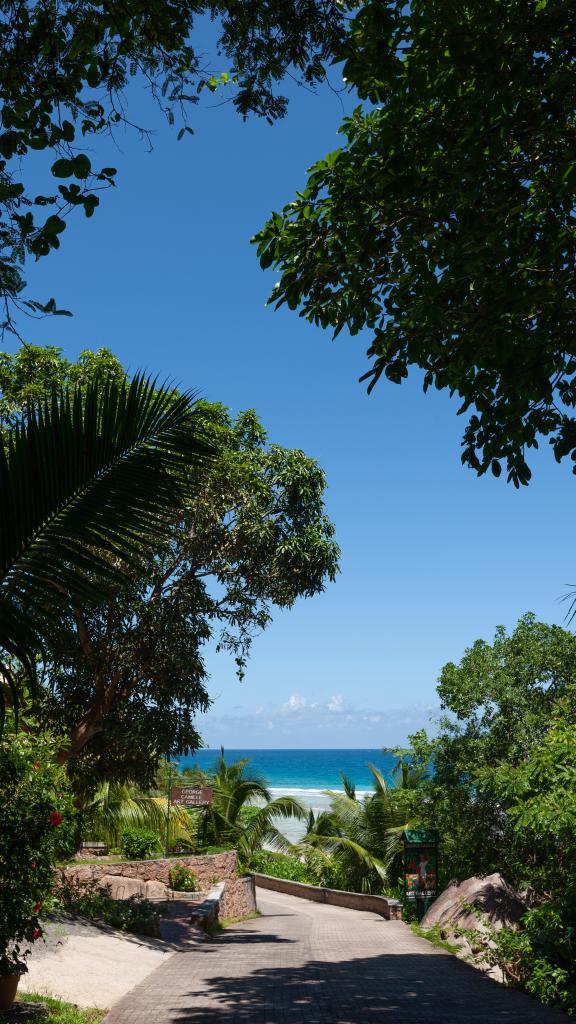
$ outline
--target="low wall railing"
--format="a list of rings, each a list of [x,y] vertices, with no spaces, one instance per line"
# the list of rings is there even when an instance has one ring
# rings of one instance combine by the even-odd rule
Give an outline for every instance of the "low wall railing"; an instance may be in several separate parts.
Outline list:
[[[402,905],[400,901],[392,898],[375,895],[350,892],[326,888],[252,872],[253,877],[257,886],[316,902],[358,910],[371,911],[380,915],[388,920],[402,920]]]

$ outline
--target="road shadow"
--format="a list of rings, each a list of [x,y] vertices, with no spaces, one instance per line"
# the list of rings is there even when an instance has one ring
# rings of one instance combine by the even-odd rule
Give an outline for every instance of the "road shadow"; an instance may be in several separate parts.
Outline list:
[[[35,959],[48,955],[53,952],[59,947],[64,946],[70,937],[79,936],[91,939],[97,939],[103,935],[112,935],[136,946],[143,946],[161,951],[165,948],[166,944],[161,938],[122,931],[116,929],[104,923],[61,913],[54,913],[43,919],[44,941],[35,945],[33,953]]]
[[[505,988],[449,955],[423,954],[390,954],[332,962],[311,961],[306,964],[249,970],[239,976],[204,976],[201,994],[192,987],[171,1000],[169,991],[165,996],[162,1021],[174,1024],[334,1024],[553,1024],[568,1023],[569,1018],[558,1011],[544,1007],[524,994]],[[242,942],[256,938],[244,934]]]
[[[242,928],[241,926],[235,925],[233,929],[226,930],[212,939],[213,942],[219,946],[262,944],[294,944],[297,940],[292,938],[280,936],[276,933],[265,933]]]

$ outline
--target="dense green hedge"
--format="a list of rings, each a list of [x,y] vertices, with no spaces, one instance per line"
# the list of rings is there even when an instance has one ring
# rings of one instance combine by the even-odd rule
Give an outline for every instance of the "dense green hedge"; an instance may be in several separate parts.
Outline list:
[[[280,878],[318,886],[341,889],[350,889],[339,866],[333,859],[317,850],[311,850],[305,853],[303,860],[294,855],[287,855],[263,850],[254,854],[249,865],[250,870]]]

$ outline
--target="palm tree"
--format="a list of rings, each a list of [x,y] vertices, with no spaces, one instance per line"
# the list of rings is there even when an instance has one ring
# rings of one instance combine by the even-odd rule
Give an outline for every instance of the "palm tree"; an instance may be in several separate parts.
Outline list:
[[[150,796],[143,794],[133,786],[112,782],[102,782],[94,795],[83,807],[84,827],[96,838],[104,840],[108,846],[119,846],[124,828],[135,826],[144,827],[157,834],[161,842],[165,842],[167,819],[167,798]],[[193,847],[194,841],[191,819],[186,807],[170,806],[168,846],[183,845]]]
[[[62,619],[79,597],[86,601],[103,600],[121,586],[126,572],[138,566],[145,547],[160,540],[184,503],[187,477],[210,455],[190,393],[181,394],[140,375],[128,383],[108,382],[103,388],[95,384],[63,392],[28,412],[20,424],[8,434],[5,447],[0,445],[0,729],[3,725],[6,697],[17,713],[20,691],[11,667],[14,658],[23,668],[33,685],[37,658],[56,648]]]
[[[240,865],[245,866],[254,852],[265,845],[281,852],[287,852],[292,849],[292,844],[278,829],[275,820],[293,818],[306,821],[308,812],[301,802],[295,798],[288,796],[273,799],[265,781],[256,773],[247,771],[249,760],[245,758],[231,764],[226,762],[223,747],[213,772],[203,774],[202,782],[213,790],[213,802],[202,811],[199,836],[204,845],[235,845]]]
[[[311,847],[330,856],[349,889],[362,892],[376,892],[395,883],[399,870],[399,859],[402,849],[402,832],[412,824],[406,817],[405,808],[394,797],[399,789],[415,787],[415,777],[404,772],[398,785],[390,787],[379,770],[370,763],[369,768],[373,779],[374,791],[361,800],[357,797],[354,785],[341,773],[344,793],[328,791],[331,801],[330,810],[323,812],[310,822],[308,830],[300,845],[301,852],[306,853]]]

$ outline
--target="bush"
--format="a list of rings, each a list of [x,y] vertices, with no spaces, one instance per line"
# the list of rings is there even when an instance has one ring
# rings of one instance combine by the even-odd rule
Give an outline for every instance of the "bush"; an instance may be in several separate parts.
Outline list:
[[[141,827],[130,827],[123,830],[121,847],[123,855],[129,859],[150,859],[161,851],[161,844],[158,834],[149,829]]]
[[[249,863],[249,870],[288,880],[312,884],[316,884],[312,872],[306,864],[294,856],[274,853],[262,850],[255,853]]]
[[[501,968],[508,983],[525,990],[545,1004],[557,1007],[572,1015],[576,1015],[576,891],[567,889],[560,899],[546,899],[525,913],[518,931],[505,928],[496,931],[487,920],[483,920],[484,932],[462,929],[461,933],[480,949],[479,958],[489,965],[496,965]]]
[[[103,919],[106,923],[115,928],[132,933],[156,937],[160,937],[160,913],[151,903],[142,897],[134,895],[125,900],[111,901],[111,905]]]
[[[252,856],[249,865],[249,870],[263,873],[271,876],[318,886],[345,890],[349,888],[342,867],[331,857],[318,850],[307,850],[302,860],[295,856],[264,851],[259,851]]]
[[[198,882],[195,874],[188,868],[183,865],[176,865],[170,869],[169,876],[170,887],[174,890],[184,892],[193,892],[197,891]]]
[[[64,845],[58,841],[59,830],[63,823],[72,821],[74,813],[63,770],[54,763],[53,748],[48,740],[39,740],[23,734],[5,736],[0,742],[0,799],[2,803],[2,822],[0,830],[0,975],[15,974],[25,970],[25,960],[33,943],[43,935],[39,915],[50,897],[54,881],[52,869]]]
[[[159,927],[160,915],[158,910],[147,900],[139,896],[133,896],[125,900],[113,900],[108,889],[99,886],[94,882],[81,882],[67,881],[60,884],[55,893],[59,908],[69,913],[95,921],[101,921],[115,928],[133,933],[159,937]]]

